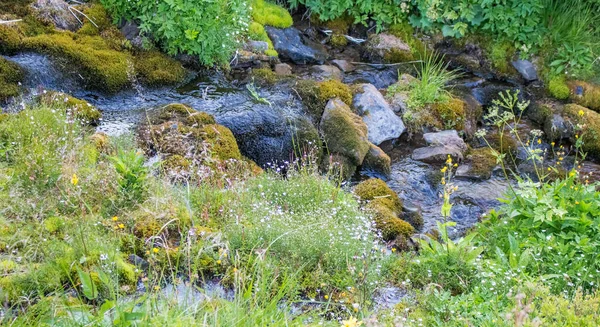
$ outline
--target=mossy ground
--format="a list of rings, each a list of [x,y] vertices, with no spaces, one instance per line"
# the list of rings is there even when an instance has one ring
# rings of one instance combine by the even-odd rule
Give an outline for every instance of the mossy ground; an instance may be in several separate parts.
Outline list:
[[[46,106],[67,110],[81,120],[90,124],[97,124],[101,118],[101,114],[99,110],[89,103],[87,101],[76,98],[68,94],[60,92],[48,91],[39,96],[39,102]]]
[[[323,113],[325,106],[330,99],[338,98],[348,105],[352,105],[352,92],[349,86],[337,80],[329,80],[321,82],[317,82],[312,80],[301,80],[296,84],[295,88],[309,112],[314,118],[319,119]]]
[[[0,57],[0,103],[11,97],[18,95],[20,92],[21,86],[18,84],[23,81],[24,76],[24,72],[18,65]]]
[[[590,83],[579,81],[569,81],[568,84],[571,90],[571,100],[580,105],[598,112],[600,112],[600,86],[595,85]]]
[[[564,100],[568,99],[571,94],[571,90],[567,84],[564,76],[557,76],[550,79],[548,83],[548,91],[554,98]]]
[[[481,176],[483,178],[490,178],[493,170],[497,165],[497,159],[493,154],[491,149],[487,147],[483,148],[471,149],[468,153],[466,157],[470,159],[471,165],[471,173],[477,176]]]

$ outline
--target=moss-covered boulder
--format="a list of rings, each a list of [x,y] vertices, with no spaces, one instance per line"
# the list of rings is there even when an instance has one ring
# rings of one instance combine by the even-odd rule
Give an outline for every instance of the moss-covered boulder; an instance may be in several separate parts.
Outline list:
[[[414,227],[407,222],[397,217],[397,215],[393,213],[393,211],[377,202],[367,204],[366,209],[372,211],[376,228],[381,232],[383,240],[388,241],[394,240],[399,236],[410,237],[415,231]]]
[[[548,91],[554,98],[562,100],[568,99],[571,94],[571,91],[568,85],[564,76],[557,76],[552,78],[551,78],[548,84]]]
[[[575,103],[595,111],[600,111],[600,86],[580,81],[569,81],[568,84],[570,88],[571,100]]]
[[[431,109],[434,117],[436,118],[435,127],[437,127],[444,130],[453,129],[460,131],[464,129],[465,123],[465,102],[457,98],[452,97],[445,101],[439,102],[431,105]]]
[[[349,163],[356,167],[361,166],[366,155],[370,148],[370,144],[367,137],[367,127],[359,116],[353,113],[347,105],[337,98],[328,102],[320,122],[320,129],[327,147],[330,153],[340,155],[348,159]]]
[[[18,95],[20,93],[21,89],[20,83],[22,82],[24,77],[24,73],[20,66],[0,56],[0,102],[4,101],[11,97]]]
[[[380,174],[386,177],[390,175],[391,171],[391,158],[380,148],[374,144],[370,144],[370,148],[365,157],[362,166],[363,170],[373,172],[376,174]]]
[[[384,33],[370,35],[365,47],[366,51],[365,56],[374,62],[397,63],[414,60],[413,52],[408,44],[400,38],[395,35]]]
[[[140,80],[143,84],[151,86],[170,85],[180,82],[185,78],[186,72],[181,63],[174,59],[173,59],[158,51],[143,51],[134,57],[134,63],[135,71]]]
[[[298,93],[303,103],[307,108],[311,115],[318,120],[322,115],[327,102],[331,99],[338,98],[347,105],[350,106],[353,99],[351,90],[349,86],[337,80],[331,80],[319,82],[311,80],[300,80],[294,88]]]
[[[583,141],[583,145],[582,150],[592,157],[595,158],[600,158],[600,114],[592,110],[576,104],[567,104],[563,110],[563,116],[570,124],[575,125],[580,124],[585,126],[584,132],[582,133]],[[570,141],[574,142],[575,138]]]
[[[489,147],[482,147],[484,148],[471,149],[467,155],[467,159],[471,162],[468,166],[468,171],[464,173],[459,174],[457,170],[457,175],[464,175],[475,178],[480,179],[487,179],[491,177],[492,172],[497,165],[497,161],[492,151]],[[459,170],[461,169],[459,166]]]
[[[252,19],[256,22],[264,26],[271,26],[279,28],[287,28],[293,25],[293,20],[291,16],[288,11],[284,8],[274,3],[263,0],[252,0]]]
[[[376,178],[371,178],[360,183],[355,187],[354,192],[362,201],[368,202],[376,200],[376,201],[380,201],[396,214],[400,213],[402,209],[402,202],[398,196],[383,180]]]
[[[100,111],[95,107],[86,101],[77,98],[62,92],[48,91],[39,96],[39,102],[50,107],[65,109],[74,115],[83,122],[94,125],[98,123],[101,117]]]

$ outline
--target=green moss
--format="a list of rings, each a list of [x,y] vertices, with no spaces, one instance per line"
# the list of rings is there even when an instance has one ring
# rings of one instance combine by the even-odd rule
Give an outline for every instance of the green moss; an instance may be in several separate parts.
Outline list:
[[[258,41],[262,41],[267,42],[269,48],[265,51],[265,55],[275,57],[279,56],[276,50],[275,52],[272,40],[268,36],[264,28],[264,26],[256,22],[252,22],[249,27],[249,35],[250,39]]]
[[[510,157],[515,155],[518,148],[517,141],[506,131],[502,138],[500,136],[498,133],[489,134],[485,136],[486,139],[494,150],[498,151],[499,153],[506,154]]]
[[[115,259],[119,280],[122,284],[135,285],[137,281],[137,275],[135,271],[137,269],[133,265],[127,262],[121,257],[117,256]]]
[[[0,54],[11,55],[17,53],[20,49],[22,41],[22,36],[15,28],[8,26],[4,25],[0,25]]]
[[[538,124],[543,125],[548,117],[553,113],[553,108],[552,110],[551,104],[545,103],[536,103],[532,105],[527,110],[527,116],[533,121]]]
[[[496,157],[492,154],[492,150],[487,147],[483,148],[473,149],[467,154],[471,161],[471,170],[475,175],[480,176],[484,178],[489,178],[494,168],[497,166]]]
[[[571,94],[573,94],[571,98],[573,101],[580,105],[595,111],[600,112],[600,86],[594,85],[589,83],[578,81],[574,81],[568,83],[571,89]],[[579,87],[583,89],[583,95],[576,95],[576,91]]]
[[[189,115],[186,121],[189,125],[193,125],[196,124],[199,126],[201,126],[209,124],[216,124],[216,122],[213,116],[207,113],[203,112],[193,112],[193,113]]]
[[[284,8],[273,3],[268,2],[264,0],[252,0],[252,19],[256,22],[261,24],[275,27],[280,28],[287,28],[293,25],[293,20],[291,16],[288,11]]]
[[[600,114],[589,109],[576,104],[569,104],[564,106],[563,112],[567,119],[569,119],[572,124],[585,124],[585,132],[582,134],[583,142],[582,150],[595,158],[600,158]],[[584,114],[580,117],[580,112]]]
[[[354,190],[354,193],[363,201],[370,201],[377,200],[379,204],[383,204],[397,214],[401,212],[402,203],[398,196],[382,179],[372,178],[358,184]]]
[[[381,232],[382,238],[386,241],[394,240],[397,236],[403,236],[407,237],[413,234],[415,230],[409,223],[397,217],[397,215],[390,209],[375,202],[371,202],[365,207],[373,213],[376,228]]]
[[[78,67],[81,74],[88,83],[87,87],[94,87],[109,92],[116,92],[121,90],[130,86],[130,82],[127,74],[128,70],[128,65],[132,62],[132,58],[130,54],[123,52],[115,51],[102,37],[94,36],[77,35],[69,32],[61,32],[63,33],[46,34],[28,38],[23,40],[24,49],[38,52],[47,53],[68,61],[71,66]]]
[[[320,123],[320,129],[328,149],[332,153],[338,154],[347,158],[352,165],[359,166],[363,163],[364,158],[369,150],[370,144],[367,139],[367,127],[359,116],[350,111],[349,107],[338,99],[333,99],[328,106],[331,106],[323,116]]]
[[[190,163],[186,158],[180,155],[175,154],[168,157],[162,162],[162,168],[166,171],[173,171],[177,172],[181,171],[185,171],[189,169],[191,164]]]
[[[12,260],[1,260],[0,263],[0,272],[4,274],[10,273],[17,269],[18,265]]]
[[[384,63],[399,63],[411,61],[415,60],[415,59],[414,55],[412,51],[413,50],[409,51],[398,49],[395,48],[388,51],[384,54],[383,59]]]
[[[182,65],[177,60],[173,59],[158,51],[145,51],[134,57],[134,65],[136,72],[142,83],[152,86],[175,84],[182,81],[185,77],[186,72]]]
[[[236,159],[240,159],[242,157],[235,138],[231,130],[221,125],[215,124],[205,125],[194,134],[199,137],[204,141],[211,145],[212,156],[213,156],[221,160]]]
[[[275,72],[273,72],[270,68],[267,67],[263,68],[252,69],[251,75],[254,79],[254,81],[258,83],[260,85],[272,85],[276,83],[278,79],[278,77]]]
[[[408,21],[403,21],[403,22],[390,25],[386,32],[397,37],[403,40],[411,49],[412,54],[414,58],[421,58],[425,53],[427,49],[426,45],[419,39],[414,36],[415,33],[413,28]]]
[[[24,78],[24,73],[20,66],[1,57],[0,58],[0,102],[7,100],[10,97],[17,96],[20,92],[21,88],[19,84]]]
[[[459,131],[464,129],[465,115],[465,103],[461,99],[455,98],[451,98],[446,101],[441,102],[433,104],[431,107],[433,114],[439,122],[439,127],[443,129],[454,129]]]
[[[277,51],[272,49],[269,49],[264,52],[265,54],[266,55],[270,57],[276,57],[278,56],[278,52]]]
[[[334,98],[338,98],[346,104],[350,106],[352,103],[352,92],[349,86],[337,80],[330,80],[321,82],[317,82],[312,80],[301,80],[296,84],[296,89],[302,100],[306,106],[310,114],[316,118],[320,118],[328,101]]]
[[[65,93],[49,91],[44,94],[40,95],[39,100],[41,103],[54,108],[60,108],[68,110],[74,113],[76,117],[85,122],[92,124],[97,124],[102,115],[99,110],[84,100],[79,99]]]
[[[90,141],[93,146],[99,151],[103,153],[108,153],[108,152],[110,145],[110,141],[108,135],[102,132],[97,132],[90,136]]]
[[[330,44],[335,47],[343,47],[347,45],[348,43],[348,41],[344,35],[340,34],[333,34],[330,39]]]
[[[82,34],[91,35],[98,35],[112,26],[111,19],[107,11],[101,4],[97,3],[93,3],[92,5],[84,9],[83,12],[90,18],[88,19],[84,18],[84,22],[83,26],[79,29],[78,33]],[[92,24],[89,19],[93,21],[96,25]]]
[[[380,148],[373,144],[370,144],[370,149],[365,157],[362,165],[363,169],[367,169],[387,176],[391,173],[391,158]]]
[[[563,76],[556,76],[551,79],[548,84],[548,90],[551,95],[555,98],[563,100],[569,98],[571,92]]]
[[[31,12],[30,5],[34,0],[4,0],[0,2],[0,16],[9,15],[14,18],[28,16]]]
[[[499,43],[493,43],[489,51],[489,57],[491,61],[492,68],[499,72],[501,74],[506,75],[514,73],[515,71],[511,63],[516,51],[512,43],[508,42],[501,42]]]

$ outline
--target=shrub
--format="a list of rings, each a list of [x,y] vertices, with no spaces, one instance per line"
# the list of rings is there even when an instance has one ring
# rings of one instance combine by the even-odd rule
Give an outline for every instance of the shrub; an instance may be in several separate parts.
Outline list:
[[[102,0],[101,2],[111,14],[115,22],[122,20],[140,20],[142,31],[153,36],[170,55],[185,53],[198,56],[201,64],[209,66],[216,65],[226,66],[233,52],[239,45],[247,30],[249,18],[249,4],[244,0],[223,1],[197,1],[181,0],[170,3],[158,2],[152,0],[132,1],[110,0]]]

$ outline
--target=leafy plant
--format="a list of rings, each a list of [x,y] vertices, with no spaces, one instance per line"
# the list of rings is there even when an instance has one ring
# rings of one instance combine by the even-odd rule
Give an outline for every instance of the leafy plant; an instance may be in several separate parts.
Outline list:
[[[127,151],[119,150],[116,156],[108,157],[113,164],[113,165],[119,176],[119,180],[118,181],[122,192],[128,200],[140,200],[145,192],[145,184],[148,173],[148,168],[144,166],[145,159],[141,152],[132,150]]]

